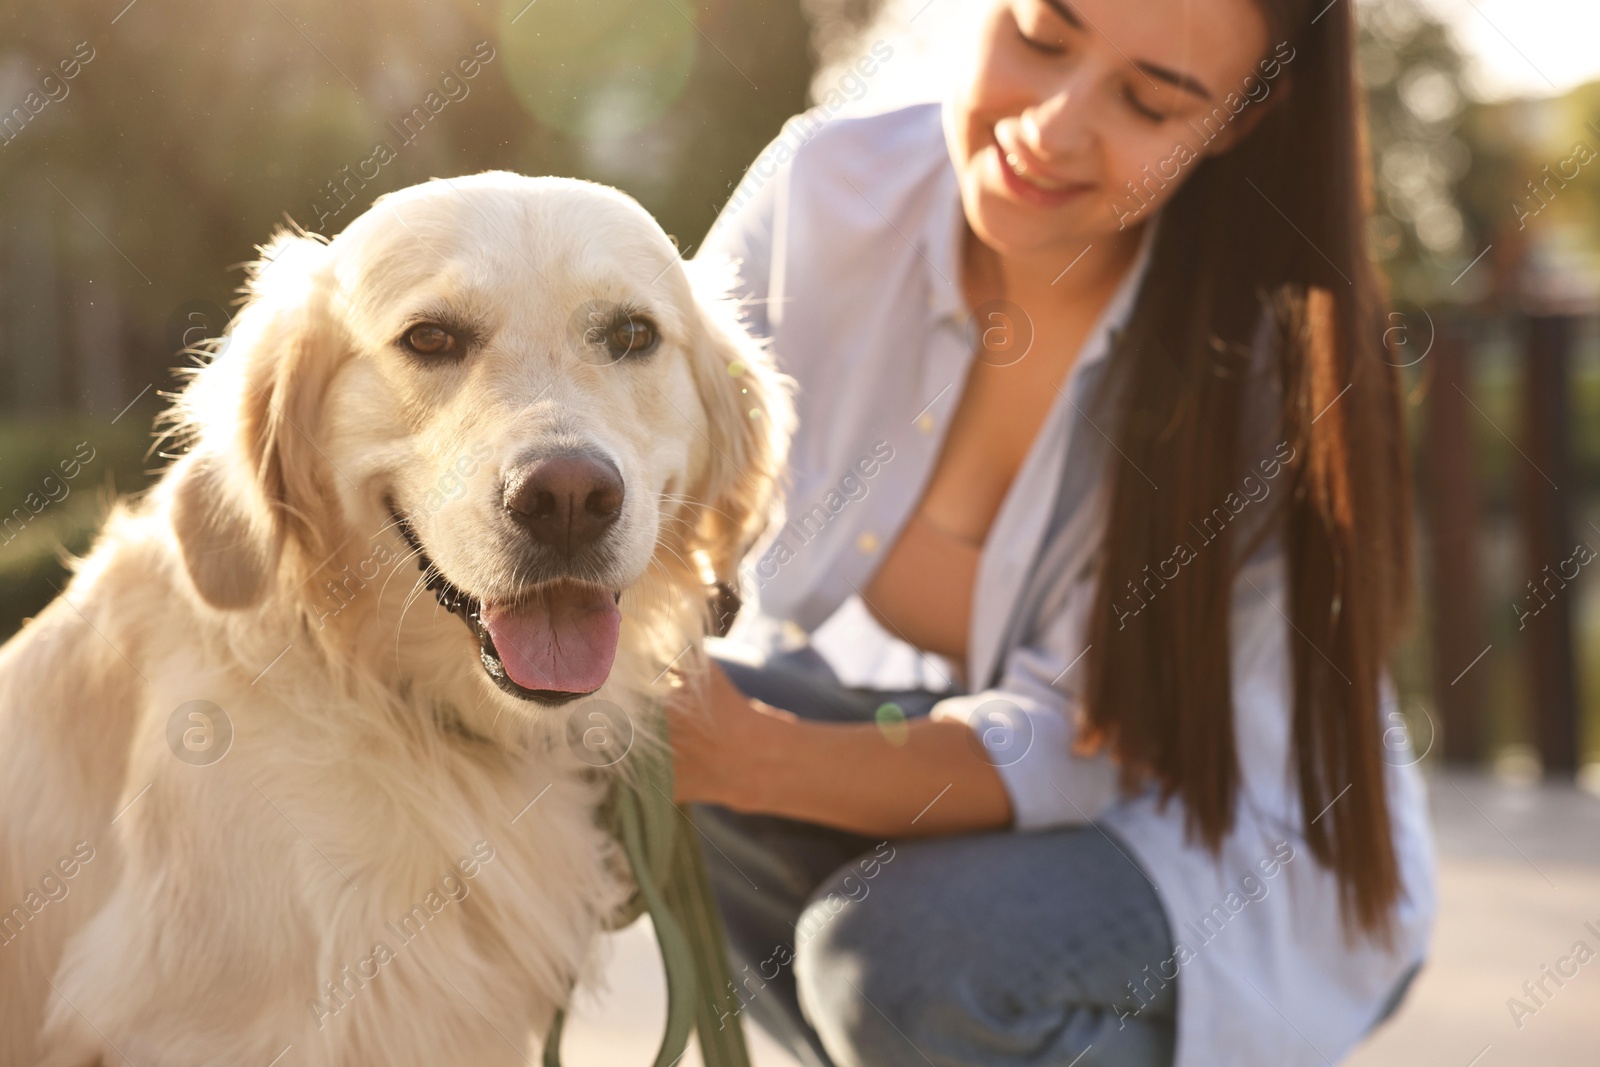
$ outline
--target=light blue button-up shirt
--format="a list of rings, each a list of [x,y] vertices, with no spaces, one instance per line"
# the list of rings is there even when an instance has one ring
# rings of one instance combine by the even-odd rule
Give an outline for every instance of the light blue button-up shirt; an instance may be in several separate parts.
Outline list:
[[[732,638],[771,645],[790,627],[803,631],[849,685],[949,689],[932,714],[968,722],[986,745],[1008,791],[1019,831],[1095,821],[1131,852],[1157,888],[1182,951],[1152,968],[1182,977],[1177,1067],[1225,1064],[1319,1064],[1345,1053],[1372,1022],[1397,977],[1423,953],[1434,910],[1433,860],[1422,784],[1405,743],[1388,750],[1388,790],[1404,886],[1394,951],[1344,942],[1335,879],[1306,848],[1290,750],[1290,639],[1283,553],[1272,538],[1239,571],[1233,604],[1234,727],[1242,776],[1237,822],[1217,857],[1187,839],[1181,802],[1163,804],[1154,790],[1123,797],[1110,755],[1082,758],[1071,754],[1108,465],[1116,461],[1107,420],[1092,407],[1113,334],[1126,320],[1145,274],[1155,224],[1148,227],[1137,258],[1095,325],[999,509],[979,556],[966,663],[949,664],[885,633],[863,606],[861,593],[913,512],[931,475],[975,352],[975,330],[960,288],[962,205],[937,106],[929,103],[860,119],[793,119],[745,178],[695,258],[730,263],[751,333],[769,340],[781,368],[796,380],[798,413],[785,520],[743,572],[748,607]],[[1228,509],[1249,524],[1278,488],[1263,466]],[[1251,455],[1273,456],[1269,405],[1246,419]],[[1386,680],[1382,711],[1390,728],[1400,721]],[[1256,346],[1263,367],[1271,334],[1264,328]],[[1130,985],[1129,1012],[1141,1003]]]

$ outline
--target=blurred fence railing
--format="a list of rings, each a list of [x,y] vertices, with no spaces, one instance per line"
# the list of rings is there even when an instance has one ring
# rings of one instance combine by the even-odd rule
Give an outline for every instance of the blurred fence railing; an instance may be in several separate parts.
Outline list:
[[[1578,630],[1583,602],[1579,585],[1600,543],[1583,516],[1590,472],[1574,451],[1575,359],[1586,317],[1574,315],[1521,315],[1512,317],[1440,319],[1427,378],[1419,461],[1432,652],[1432,688],[1442,736],[1442,758],[1460,764],[1488,760],[1493,736],[1491,698],[1491,673],[1480,666],[1498,644],[1511,644],[1518,653],[1522,696],[1516,732],[1531,739],[1546,775],[1571,778],[1584,762]],[[1485,565],[1486,497],[1495,488],[1515,509],[1516,571],[1527,579],[1511,595],[1512,638],[1504,641],[1505,619],[1494,625]],[[1515,420],[1507,433],[1489,413],[1475,370],[1475,352],[1496,336],[1514,348],[1511,409]],[[1512,454],[1500,486],[1490,487],[1477,443],[1488,425]]]

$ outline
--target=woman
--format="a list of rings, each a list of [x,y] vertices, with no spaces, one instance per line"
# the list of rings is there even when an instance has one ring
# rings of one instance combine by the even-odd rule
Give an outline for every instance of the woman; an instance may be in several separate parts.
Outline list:
[[[1353,4],[1289,0],[994,0],[977,37],[972,68],[946,102],[811,128],[796,119],[747,177],[699,254],[729,261],[750,322],[798,384],[788,519],[744,577],[749,602],[706,685],[683,692],[675,728],[678,799],[695,803],[734,952],[740,1003],[813,1066],[1325,1064],[1342,1056],[1397,1003],[1424,953],[1435,900],[1423,790],[1383,672],[1410,590],[1409,492],[1397,375],[1383,348],[1379,282],[1364,247],[1365,148],[1353,62]]]

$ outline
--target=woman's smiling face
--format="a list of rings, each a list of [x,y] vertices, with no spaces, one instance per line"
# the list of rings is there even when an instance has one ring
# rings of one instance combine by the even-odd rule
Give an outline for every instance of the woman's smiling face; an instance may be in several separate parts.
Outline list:
[[[1172,195],[1203,154],[1214,154],[1233,146],[1263,113],[1267,94],[1283,91],[1283,64],[1293,53],[1270,57],[1267,25],[1257,0],[997,0],[983,21],[974,68],[946,111],[946,138],[959,175],[965,213],[975,234],[1000,255],[1050,260],[1145,221]]]

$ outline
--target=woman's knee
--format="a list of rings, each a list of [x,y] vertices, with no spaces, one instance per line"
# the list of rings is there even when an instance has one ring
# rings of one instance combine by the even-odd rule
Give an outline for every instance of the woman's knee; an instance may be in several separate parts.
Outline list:
[[[1048,894],[1025,891],[1023,868],[1038,876],[1034,841],[971,839],[880,846],[879,855],[836,871],[809,900],[796,926],[795,978],[802,1011],[838,1067],[916,1067],[927,1062],[1015,1063],[1069,1061],[1090,1046],[1096,1046],[1079,1067],[1170,1065],[1173,1027],[1169,1000],[1127,1019],[1117,1009],[1125,983],[1151,955],[1143,943],[1144,926],[1115,908],[1099,907],[1104,937],[1099,939],[1073,911],[1095,911],[1087,906],[1074,907],[1065,882]],[[981,874],[1016,867],[1008,895]],[[1099,894],[1117,887],[1096,885]]]
[[[796,926],[795,976],[802,1011],[837,1067],[875,1067],[924,1061],[917,1048],[920,1014],[938,998],[925,986],[929,968],[918,964],[919,946],[927,944],[926,930],[919,936],[907,926],[908,910],[895,900],[894,879],[880,876],[895,852],[888,844],[841,869],[818,889],[802,912]]]
[[[913,1043],[915,995],[899,987],[895,969],[869,950],[870,946],[853,942],[849,920],[832,925],[797,950],[794,971],[801,1011],[837,1067],[884,1067],[901,1062],[904,1057],[894,1054],[897,1047],[916,1060]]]

